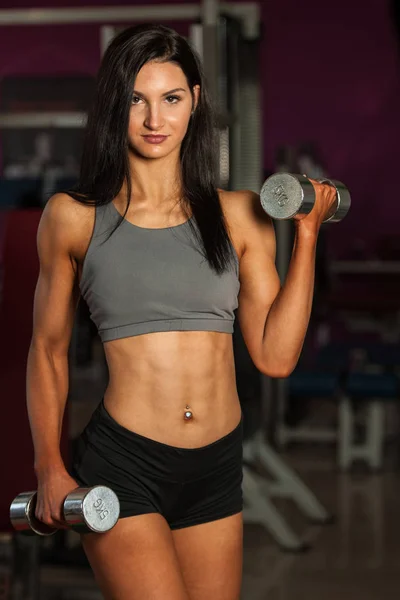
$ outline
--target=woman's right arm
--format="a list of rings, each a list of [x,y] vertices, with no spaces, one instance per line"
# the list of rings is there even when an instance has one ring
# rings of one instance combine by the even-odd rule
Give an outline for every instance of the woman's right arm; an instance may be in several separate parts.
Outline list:
[[[75,202],[66,194],[56,194],[47,202],[38,228],[37,241],[40,269],[34,300],[33,327],[32,338],[28,356],[27,373],[27,406],[34,447],[34,467],[38,482],[38,498],[36,516],[49,525],[60,527],[62,523],[62,504],[65,496],[78,485],[67,472],[60,453],[60,443],[62,423],[68,392],[68,353],[76,308],[79,298],[77,274],[77,263],[73,255],[82,226],[77,221],[80,211]]]

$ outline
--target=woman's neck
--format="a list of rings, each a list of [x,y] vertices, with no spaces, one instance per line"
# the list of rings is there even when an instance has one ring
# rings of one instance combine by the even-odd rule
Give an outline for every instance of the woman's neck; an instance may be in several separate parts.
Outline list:
[[[137,202],[150,205],[157,209],[180,198],[182,190],[182,178],[180,161],[174,156],[168,156],[164,158],[154,159],[147,159],[136,157],[130,157],[130,164],[132,195]],[[120,194],[126,199],[127,186],[125,182]]]

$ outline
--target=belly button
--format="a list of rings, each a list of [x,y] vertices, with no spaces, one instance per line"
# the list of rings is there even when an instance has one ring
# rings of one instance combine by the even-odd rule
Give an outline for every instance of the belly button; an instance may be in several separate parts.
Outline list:
[[[186,410],[184,414],[184,419],[187,420],[191,420],[193,417],[192,411],[190,409],[188,405],[186,406]]]

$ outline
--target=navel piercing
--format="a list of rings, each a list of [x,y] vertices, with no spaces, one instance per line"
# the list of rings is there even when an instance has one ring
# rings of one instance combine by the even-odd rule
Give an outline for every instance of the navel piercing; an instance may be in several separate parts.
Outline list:
[[[190,410],[188,405],[186,405],[186,410],[184,414],[184,418],[185,420],[189,420],[192,419],[193,415],[191,410]]]

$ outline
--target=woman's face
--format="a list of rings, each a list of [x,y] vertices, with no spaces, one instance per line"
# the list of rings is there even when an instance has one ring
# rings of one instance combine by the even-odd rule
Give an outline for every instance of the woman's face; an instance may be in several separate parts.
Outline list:
[[[171,62],[159,62],[153,61],[145,64],[139,72],[136,79],[131,103],[128,131],[128,141],[130,149],[137,154],[146,158],[160,158],[168,155],[175,150],[179,150],[187,130],[191,114],[197,104],[200,89],[198,85],[193,88],[194,100],[189,88],[185,75],[179,66]]]

